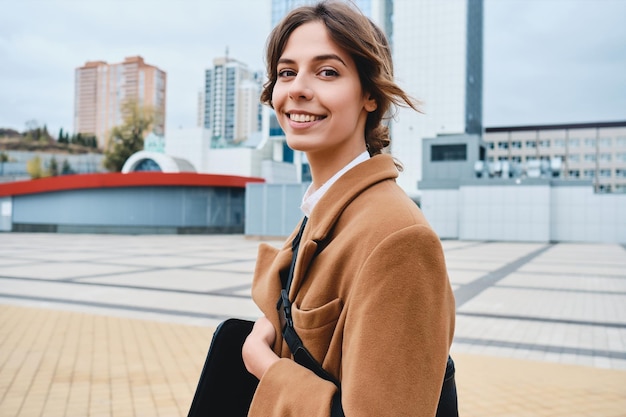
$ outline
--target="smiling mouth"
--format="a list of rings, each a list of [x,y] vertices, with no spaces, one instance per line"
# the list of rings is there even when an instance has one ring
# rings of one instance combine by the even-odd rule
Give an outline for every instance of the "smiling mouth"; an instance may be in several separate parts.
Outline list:
[[[324,116],[319,116],[307,114],[287,114],[290,119],[291,120],[295,122],[301,123],[312,122],[323,119],[326,117]]]

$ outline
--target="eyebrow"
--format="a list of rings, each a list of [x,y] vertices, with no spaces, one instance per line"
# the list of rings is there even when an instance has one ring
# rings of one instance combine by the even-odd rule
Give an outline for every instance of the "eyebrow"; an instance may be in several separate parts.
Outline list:
[[[348,67],[347,66],[343,59],[337,55],[335,54],[325,54],[323,55],[319,55],[314,57],[312,60],[316,62],[323,61],[332,60],[336,60],[338,61],[346,67]],[[278,64],[295,64],[295,61],[291,59],[287,58],[280,58],[277,63]]]

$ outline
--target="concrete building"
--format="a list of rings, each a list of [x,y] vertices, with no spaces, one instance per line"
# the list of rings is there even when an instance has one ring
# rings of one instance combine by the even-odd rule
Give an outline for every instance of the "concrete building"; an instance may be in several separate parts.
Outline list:
[[[626,222],[623,215],[623,209],[626,205],[626,194],[609,194],[595,193],[590,180],[578,179],[564,179],[547,172],[530,176],[522,171],[519,176],[499,175],[481,175],[475,164],[485,153],[485,142],[477,135],[451,135],[428,138],[423,141],[423,178],[418,185],[421,191],[421,206],[423,213],[441,238],[490,241],[567,242],[585,242],[626,243]]]
[[[454,1],[420,0],[416,1],[393,1],[393,31],[392,36],[395,73],[397,82],[413,97],[421,101],[423,114],[418,114],[412,110],[400,109],[392,125],[392,152],[404,165],[404,171],[397,181],[410,196],[419,195],[417,186],[422,174],[422,140],[442,134],[481,134],[482,128],[483,0],[458,0]]]
[[[90,61],[75,70],[75,95],[74,128],[75,133],[97,136],[99,148],[104,148],[108,141],[108,136],[111,128],[122,123],[123,117],[121,105],[128,100],[135,100],[141,105],[153,107],[156,111],[157,117],[153,127],[154,133],[162,135],[165,129],[166,91],[166,73],[157,67],[145,63],[141,56],[128,57],[121,63],[109,64],[104,61]]]
[[[512,166],[532,163],[545,165],[549,163],[558,167],[554,176],[566,179],[584,179],[592,182],[596,192],[605,192],[626,193],[626,120],[616,122],[606,122],[527,126],[494,127],[486,129],[484,137],[487,144],[487,158],[489,162],[499,161],[506,162]]]
[[[214,59],[213,66],[205,71],[205,87],[203,95],[204,101],[202,106],[204,110],[203,127],[211,132],[213,146],[229,147],[244,141],[253,134],[261,131],[261,109],[258,99],[260,95],[262,79],[261,75],[252,71],[244,64],[227,56]]]

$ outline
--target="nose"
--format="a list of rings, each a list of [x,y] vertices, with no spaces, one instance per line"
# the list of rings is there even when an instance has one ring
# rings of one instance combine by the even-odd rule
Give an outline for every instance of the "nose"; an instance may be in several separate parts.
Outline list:
[[[313,91],[310,87],[310,83],[305,74],[301,73],[297,74],[290,84],[289,89],[289,98],[293,100],[310,100],[313,96]]]

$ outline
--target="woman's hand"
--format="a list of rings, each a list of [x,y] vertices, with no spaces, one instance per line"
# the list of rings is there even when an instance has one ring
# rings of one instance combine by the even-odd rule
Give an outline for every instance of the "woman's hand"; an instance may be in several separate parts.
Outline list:
[[[276,338],[275,330],[271,322],[266,317],[262,317],[256,321],[252,330],[244,343],[242,350],[242,357],[247,370],[260,380],[269,367],[280,358],[273,352],[272,347]]]

